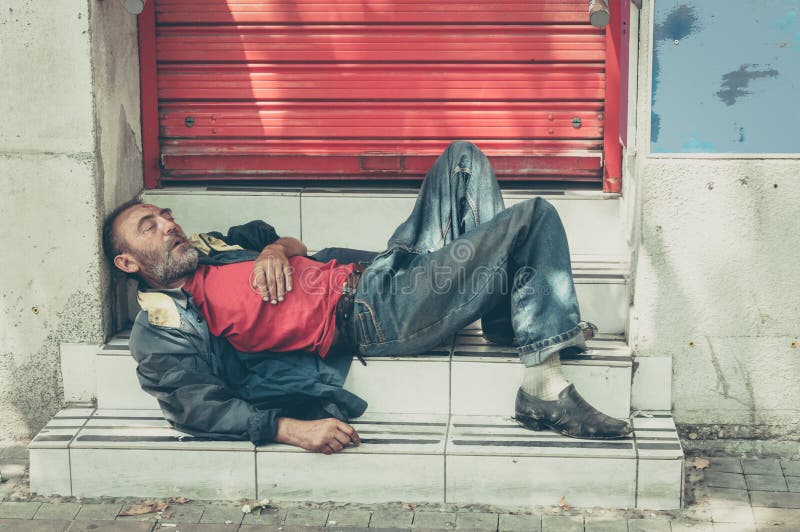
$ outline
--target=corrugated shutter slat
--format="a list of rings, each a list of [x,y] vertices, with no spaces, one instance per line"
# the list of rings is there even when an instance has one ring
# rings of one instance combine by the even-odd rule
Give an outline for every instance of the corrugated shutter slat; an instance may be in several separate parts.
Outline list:
[[[605,94],[605,33],[588,25],[585,0],[546,2],[507,0],[497,3],[469,1],[436,4],[415,0],[369,1],[156,0],[158,87],[163,183],[206,180],[347,179],[419,179],[436,154],[452,139],[475,140],[493,158],[500,179],[560,179],[600,182]]]

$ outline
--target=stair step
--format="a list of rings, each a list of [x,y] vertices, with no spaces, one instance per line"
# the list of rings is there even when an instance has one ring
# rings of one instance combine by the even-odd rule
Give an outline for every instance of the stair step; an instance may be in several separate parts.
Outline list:
[[[60,411],[29,445],[31,460],[31,491],[41,494],[90,497],[107,496],[164,497],[179,494],[192,498],[211,499],[269,498],[279,500],[374,502],[403,501],[497,504],[503,506],[556,504],[563,495],[571,505],[663,509],[681,506],[683,455],[672,420],[666,412],[634,419],[635,436],[616,441],[591,441],[566,438],[550,431],[533,432],[522,429],[513,420],[502,416],[452,416],[432,414],[368,414],[354,421],[363,443],[333,456],[310,453],[291,446],[273,444],[255,447],[248,442],[209,441],[185,435],[168,427],[159,410],[72,409]]]
[[[519,363],[515,348],[493,345],[484,340],[479,329],[471,328],[462,331],[447,345],[421,356],[368,358],[366,367],[354,360],[344,387],[368,400],[370,412],[386,412],[403,413],[512,415],[516,391],[522,378],[523,366]],[[587,352],[564,358],[564,372],[586,399],[608,414],[618,417],[627,417],[630,411],[631,353],[624,341],[618,336],[602,335],[588,342]],[[155,399],[140,388],[136,374],[136,362],[130,354],[128,333],[121,333],[100,349],[96,358],[97,404],[102,409],[158,409]]]
[[[311,249],[330,247],[345,247],[381,251],[396,227],[409,216],[416,200],[418,189],[410,188],[389,189],[383,188],[308,188],[260,187],[256,189],[237,187],[194,187],[152,190],[143,193],[144,200],[173,210],[175,217],[187,233],[226,229],[253,219],[264,219],[275,227],[281,236],[297,236]],[[573,254],[608,256],[627,261],[628,253],[621,221],[619,195],[590,191],[535,190],[503,190],[506,206],[539,196],[550,200],[561,215]]]

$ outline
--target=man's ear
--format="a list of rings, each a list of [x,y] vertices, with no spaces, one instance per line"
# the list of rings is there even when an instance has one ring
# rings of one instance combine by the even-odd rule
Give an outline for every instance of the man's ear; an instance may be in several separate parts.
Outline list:
[[[123,253],[114,257],[114,264],[117,268],[126,273],[131,274],[136,273],[140,271],[140,265],[132,255],[128,253]]]

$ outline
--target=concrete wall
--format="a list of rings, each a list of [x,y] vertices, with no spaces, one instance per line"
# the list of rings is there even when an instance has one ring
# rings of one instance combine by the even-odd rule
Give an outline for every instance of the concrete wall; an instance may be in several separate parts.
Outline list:
[[[800,285],[796,271],[800,254],[800,234],[797,230],[800,158],[775,159],[760,157],[728,158],[656,156],[649,154],[650,79],[650,2],[646,2],[640,18],[636,142],[626,153],[625,196],[629,206],[633,263],[633,286],[630,328],[631,343],[639,356],[671,356],[673,361],[673,411],[688,446],[725,449],[733,451],[759,450],[800,455],[800,349],[798,343],[800,316]]]
[[[134,149],[138,142],[138,78],[129,74],[137,66],[131,20],[114,19],[113,26],[103,27],[91,17],[120,5],[116,2],[61,0],[7,0],[0,11],[0,60],[5,72],[0,90],[0,112],[4,118],[4,127],[0,129],[0,174],[3,187],[0,204],[5,229],[0,235],[2,256],[0,292],[0,440],[25,438],[36,432],[62,404],[63,394],[59,352],[62,342],[101,344],[111,327],[108,309],[107,271],[99,251],[99,231],[105,207],[141,188],[141,164]],[[106,52],[97,51],[101,42]],[[119,87],[131,83],[130,90]]]

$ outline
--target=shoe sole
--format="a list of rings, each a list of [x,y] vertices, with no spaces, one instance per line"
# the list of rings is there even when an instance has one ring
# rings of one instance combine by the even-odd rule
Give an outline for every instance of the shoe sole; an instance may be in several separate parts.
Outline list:
[[[552,430],[565,436],[576,439],[603,440],[614,440],[627,438],[631,434],[630,432],[619,436],[608,436],[604,437],[598,436],[579,436],[573,435],[559,429],[546,421],[528,416],[524,415],[516,414],[514,419],[524,428],[534,431]]]

